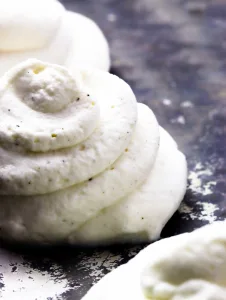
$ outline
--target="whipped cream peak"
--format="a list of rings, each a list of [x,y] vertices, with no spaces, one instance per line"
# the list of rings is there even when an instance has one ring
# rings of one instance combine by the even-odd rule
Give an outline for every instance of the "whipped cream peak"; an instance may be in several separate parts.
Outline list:
[[[40,111],[44,113],[53,113],[58,112],[64,109],[73,102],[78,103],[77,99],[86,93],[82,91],[81,82],[78,72],[76,78],[71,76],[67,69],[57,65],[52,65],[33,59],[26,62],[13,69],[5,75],[9,78],[9,83],[11,88],[18,98],[34,110]]]
[[[5,1],[0,1],[0,51],[18,51],[41,48],[46,45],[55,34],[61,24],[61,20],[64,14],[65,10],[61,3],[55,0],[38,0],[34,1],[28,0],[9,0]]]
[[[97,101],[87,95],[87,90],[82,83],[82,75],[78,72],[73,78],[68,71],[63,67],[42,62],[35,59],[31,59],[16,66],[7,72],[0,80],[0,96],[2,116],[0,122],[0,140],[3,146],[12,148],[15,144],[18,148],[35,152],[39,151],[44,152],[61,148],[72,146],[79,143],[88,137],[96,127],[99,119],[99,107]]]

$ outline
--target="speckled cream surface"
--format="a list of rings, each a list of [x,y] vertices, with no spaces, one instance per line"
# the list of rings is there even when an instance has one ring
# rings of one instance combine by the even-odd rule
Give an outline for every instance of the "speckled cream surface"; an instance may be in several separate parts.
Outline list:
[[[184,155],[178,150],[176,142],[164,129],[160,128],[154,114],[146,105],[138,103],[129,85],[117,77],[106,72],[90,69],[78,69],[74,76],[65,68],[35,60],[29,60],[14,67],[3,76],[0,81],[1,110],[0,153],[0,218],[1,236],[6,239],[42,243],[68,242],[74,244],[106,244],[120,242],[144,242],[158,238],[165,223],[177,209],[186,191],[187,167]]]

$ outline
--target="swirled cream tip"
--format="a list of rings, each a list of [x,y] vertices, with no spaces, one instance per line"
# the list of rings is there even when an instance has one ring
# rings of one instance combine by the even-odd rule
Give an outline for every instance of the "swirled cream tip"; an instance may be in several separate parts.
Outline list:
[[[97,125],[99,118],[99,110],[98,103],[93,104],[95,99],[88,97],[84,86],[81,83],[81,76],[79,72],[75,78],[66,69],[60,66],[43,63],[37,60],[29,60],[6,73],[1,85],[1,107],[2,117],[0,121],[1,127],[0,139],[2,144],[8,143],[11,147],[16,143],[25,150],[46,152],[47,151],[75,145],[87,138]]]

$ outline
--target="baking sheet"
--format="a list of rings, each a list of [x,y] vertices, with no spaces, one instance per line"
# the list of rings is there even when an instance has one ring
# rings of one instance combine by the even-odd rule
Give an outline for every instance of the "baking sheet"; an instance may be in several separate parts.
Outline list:
[[[63,1],[67,8],[84,14],[94,19],[104,31],[110,43],[112,54],[112,73],[117,74],[129,83],[137,96],[138,101],[148,104],[154,111],[159,121],[175,138],[187,157],[189,168],[189,181],[187,193],[180,208],[163,230],[162,238],[192,230],[208,223],[226,218],[226,186],[225,177],[226,163],[225,159],[226,151],[226,48],[225,32],[226,28],[226,2],[222,0],[208,1],[158,0],[67,0]],[[105,274],[119,265],[126,262],[145,246],[120,246],[90,249],[57,248],[49,249],[18,249],[0,245],[0,299],[14,300],[50,300],[54,299],[79,300],[91,286]]]

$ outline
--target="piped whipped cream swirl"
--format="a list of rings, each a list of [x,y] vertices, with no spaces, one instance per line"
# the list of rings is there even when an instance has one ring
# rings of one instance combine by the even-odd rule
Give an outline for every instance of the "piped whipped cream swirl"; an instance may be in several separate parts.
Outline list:
[[[177,208],[184,195],[186,188],[186,162],[184,157],[177,149],[177,145],[164,130],[160,129],[154,114],[146,105],[138,103],[130,87],[118,77],[105,72],[91,69],[79,69],[73,77],[65,68],[35,60],[29,60],[13,68],[2,77],[0,81],[0,235],[16,240],[42,242],[53,242],[66,241],[73,244],[93,244],[110,243],[115,241],[136,240],[146,241],[158,237],[164,224]],[[163,190],[161,180],[167,181]],[[157,206],[158,201],[163,204]],[[179,166],[174,168],[175,163]]]
[[[91,20],[79,14],[67,11],[59,1],[53,0],[10,0],[6,1],[0,1],[0,77],[12,67],[16,64],[30,58],[35,58],[57,64],[64,65],[72,71],[76,73],[76,68],[80,65],[84,65],[101,69],[108,70],[110,62],[108,44],[103,34],[96,24]]]

